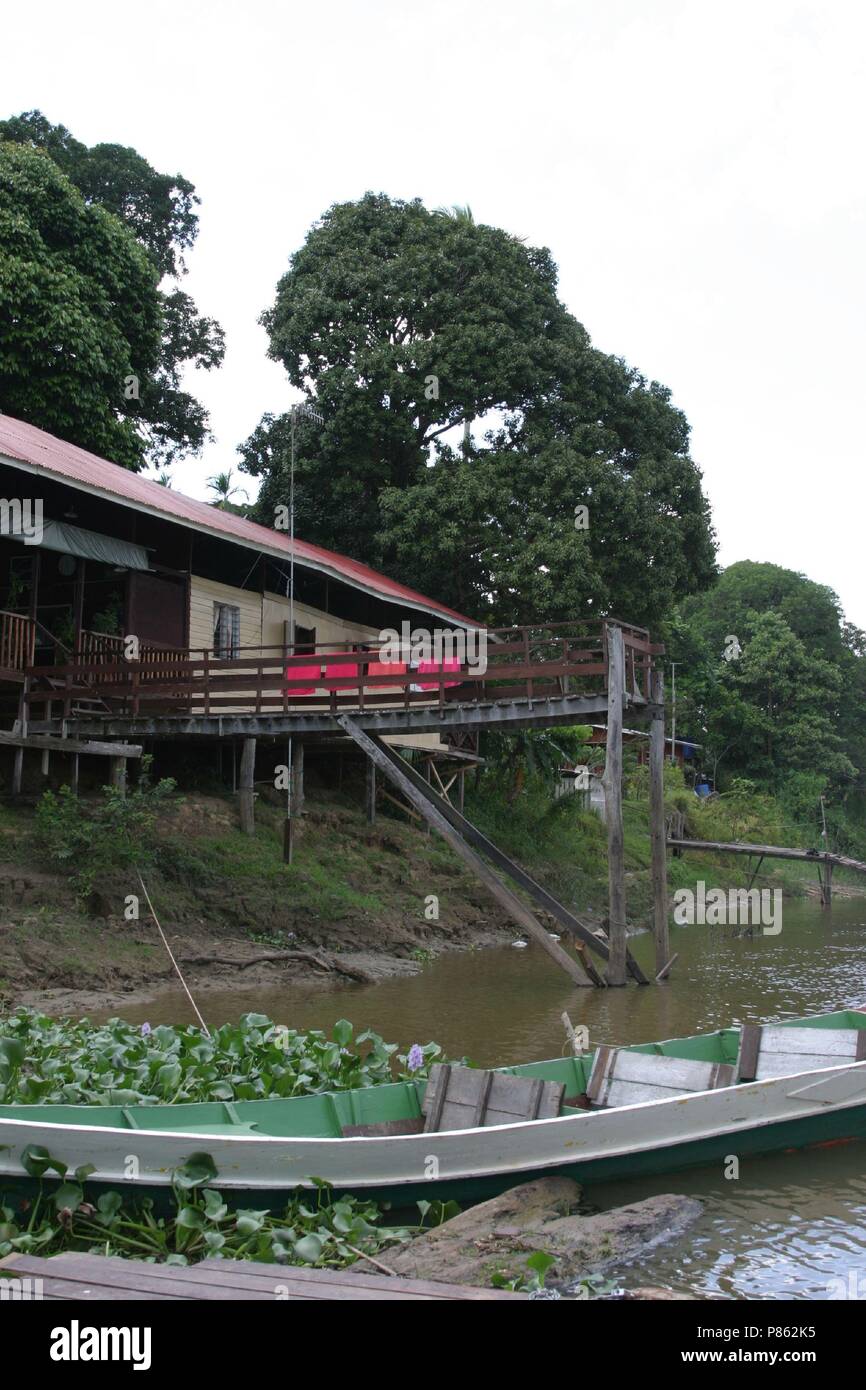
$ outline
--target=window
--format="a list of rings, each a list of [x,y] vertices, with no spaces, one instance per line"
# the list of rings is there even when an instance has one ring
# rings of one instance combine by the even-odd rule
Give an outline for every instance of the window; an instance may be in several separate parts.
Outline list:
[[[225,659],[233,659],[239,657],[240,639],[240,610],[238,606],[214,602],[214,630],[213,645],[215,657]]]

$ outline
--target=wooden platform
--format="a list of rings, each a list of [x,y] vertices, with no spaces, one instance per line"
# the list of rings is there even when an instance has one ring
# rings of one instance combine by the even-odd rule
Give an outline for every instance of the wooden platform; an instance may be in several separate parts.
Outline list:
[[[208,1259],[190,1266],[159,1264],[87,1254],[68,1253],[46,1258],[14,1254],[0,1260],[0,1282],[5,1274],[27,1282],[24,1298],[49,1300],[114,1301],[235,1301],[342,1300],[367,1301],[527,1299],[528,1295],[493,1289],[485,1289],[365,1272],[362,1263],[341,1271],[231,1260]]]

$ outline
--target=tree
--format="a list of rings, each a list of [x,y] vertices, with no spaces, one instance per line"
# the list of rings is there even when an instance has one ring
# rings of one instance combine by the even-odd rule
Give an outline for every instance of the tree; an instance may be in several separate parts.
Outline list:
[[[141,466],[145,446],[137,424],[142,401],[126,395],[140,382],[145,384],[158,373],[161,352],[162,308],[157,288],[158,274],[150,257],[118,219],[98,206],[89,206],[46,153],[8,144],[0,146],[0,409],[133,469]]]
[[[740,770],[774,790],[787,790],[791,804],[802,802],[804,793],[833,787],[846,794],[863,779],[866,762],[866,719],[857,692],[866,690],[866,639],[861,643],[856,630],[843,623],[838,600],[830,589],[776,565],[742,562],[729,567],[710,591],[685,601],[664,635],[672,657],[678,664],[678,716],[681,728],[704,745],[704,759],[723,761],[729,774]]]
[[[219,473],[207,479],[207,485],[215,493],[215,499],[211,504],[219,509],[238,510],[237,506],[232,506],[232,498],[238,495],[248,496],[245,491],[232,483],[232,469]]]
[[[501,229],[475,223],[467,208],[428,212],[421,204],[368,194],[358,202],[334,205],[314,227],[278,285],[276,302],[261,318],[270,336],[270,355],[284,364],[293,384],[315,400],[327,423],[314,437],[297,438],[296,495],[297,531],[309,539],[372,563],[464,610],[506,622],[525,617],[574,617],[615,607],[633,621],[653,618],[675,599],[701,588],[714,574],[712,533],[698,470],[688,456],[688,425],[666,390],[593,348],[587,334],[556,297],[556,267],[547,249],[529,247]],[[257,514],[267,523],[288,494],[289,416],[266,416],[240,450],[243,470],[263,479]],[[452,431],[487,415],[493,424],[481,446],[464,438],[462,453],[447,442]],[[589,530],[575,528],[575,506],[591,503]]]
[[[220,365],[224,355],[224,333],[215,320],[199,315],[192,299],[174,282],[186,272],[184,253],[193,245],[198,231],[197,199],[193,185],[181,176],[160,174],[134,149],[112,144],[101,144],[88,148],[61,125],[53,126],[39,111],[32,111],[0,123],[0,141],[43,151],[77,188],[88,208],[101,208],[119,218],[146,251],[159,279],[170,281],[156,292],[161,308],[160,352],[145,374],[138,372],[137,396],[122,397],[120,411],[134,419],[141,444],[137,458],[126,453],[114,460],[136,468],[146,461],[158,467],[187,452],[198,452],[208,436],[207,414],[198,401],[181,387],[183,370],[189,365],[209,370]],[[24,416],[35,424],[51,428],[38,414]],[[113,394],[106,406],[116,408]],[[83,439],[68,435],[76,444]]]

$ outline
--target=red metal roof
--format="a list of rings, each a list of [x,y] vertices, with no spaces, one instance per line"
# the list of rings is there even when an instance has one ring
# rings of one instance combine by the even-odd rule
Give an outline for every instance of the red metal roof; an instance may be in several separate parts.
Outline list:
[[[291,556],[292,546],[288,535],[178,493],[17,419],[0,413],[0,456],[31,469],[44,470],[68,483],[135,507],[273,554]],[[474,627],[480,624],[355,560],[294,537],[295,563],[305,563],[375,595]]]

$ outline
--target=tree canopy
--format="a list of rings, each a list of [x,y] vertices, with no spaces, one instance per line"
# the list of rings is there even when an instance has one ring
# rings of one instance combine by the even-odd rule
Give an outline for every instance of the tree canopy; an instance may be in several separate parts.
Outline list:
[[[797,573],[772,564],[745,561],[730,566],[711,590],[683,602],[667,633],[669,654],[678,664],[678,726],[704,745],[704,762],[710,772],[743,773],[772,788],[792,792],[794,801],[805,788],[814,803],[828,787],[846,796],[863,788],[866,778],[866,718],[862,696],[866,686],[866,636],[843,621],[839,602],[832,590]]]
[[[53,126],[40,112],[29,112],[0,123],[0,276],[5,343],[0,378],[0,405],[7,411],[132,468],[169,463],[183,453],[198,451],[208,436],[206,411],[180,384],[186,365],[208,369],[219,365],[225,352],[222,330],[214,320],[201,316],[176,279],[185,272],[184,253],[193,245],[198,227],[194,186],[179,175],[161,175],[134,149],[106,143],[88,148],[61,125]],[[123,238],[134,243],[141,274],[106,287],[119,267]],[[91,246],[98,226],[113,245],[108,265],[102,267]],[[156,329],[156,347],[136,329],[135,318]],[[71,386],[70,371],[78,382],[76,398],[63,402],[63,392]],[[105,336],[104,362],[100,360],[98,334]],[[49,178],[45,165],[59,177]]]
[[[325,416],[325,426],[298,428],[296,444],[296,510],[300,535],[370,562],[470,613],[506,622],[522,618],[572,618],[617,607],[632,621],[654,620],[676,599],[704,586],[714,575],[714,545],[699,471],[688,455],[688,424],[664,388],[599,350],[557,297],[557,271],[549,252],[466,216],[430,212],[421,204],[370,194],[355,202],[336,205],[314,226],[278,285],[275,304],[262,315],[272,355]],[[290,417],[268,415],[241,448],[242,469],[263,479],[257,515],[267,523],[288,494]],[[483,441],[454,442],[453,431],[475,420],[487,426]],[[575,507],[588,507],[587,529],[575,525]]]

